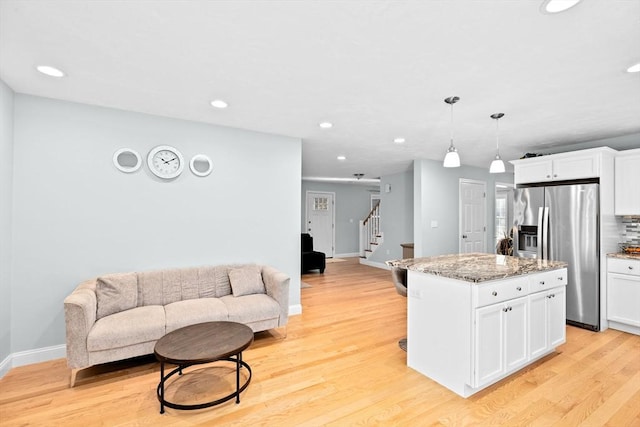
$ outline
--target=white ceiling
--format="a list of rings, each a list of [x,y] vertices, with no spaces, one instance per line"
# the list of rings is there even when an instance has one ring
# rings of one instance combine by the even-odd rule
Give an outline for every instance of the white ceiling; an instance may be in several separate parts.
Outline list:
[[[527,152],[554,151],[580,142],[640,132],[640,73],[625,73],[626,68],[640,61],[640,0],[585,0],[564,13],[552,15],[539,12],[542,0],[322,1],[61,1],[0,0],[0,76],[15,92],[303,138],[303,176],[348,177],[360,172],[371,178],[407,170],[415,158],[442,159],[450,142],[450,107],[442,101],[453,94],[462,98],[454,107],[454,142],[465,165],[487,167],[495,154],[496,123],[488,116],[499,111],[506,114],[500,121],[500,142],[503,159],[515,159]],[[34,69],[39,64],[54,65],[68,74],[60,79],[43,76]],[[217,97],[230,103],[226,110],[213,109],[208,103]],[[335,126],[327,131],[317,127],[320,121],[331,121]],[[640,140],[626,141],[623,148],[640,147]],[[401,146],[391,141],[399,135],[407,140]],[[336,161],[338,154],[348,157],[346,161]]]

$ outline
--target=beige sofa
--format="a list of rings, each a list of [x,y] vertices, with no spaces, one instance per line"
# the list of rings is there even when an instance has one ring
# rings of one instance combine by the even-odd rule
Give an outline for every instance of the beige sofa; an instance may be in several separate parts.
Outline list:
[[[288,320],[289,276],[271,267],[247,264],[199,267],[113,274],[106,275],[81,283],[64,301],[66,332],[67,363],[71,371],[70,387],[74,387],[77,371],[90,366],[153,353],[155,342],[165,334],[181,327],[202,322],[226,320],[240,322],[250,326],[254,332],[285,326]]]

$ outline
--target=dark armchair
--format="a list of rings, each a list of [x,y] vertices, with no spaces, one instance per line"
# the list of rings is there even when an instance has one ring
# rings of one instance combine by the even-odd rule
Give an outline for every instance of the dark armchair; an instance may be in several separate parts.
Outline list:
[[[313,238],[310,234],[302,233],[301,238],[301,269],[303,273],[313,270],[319,269],[323,274],[326,266],[326,258],[325,253],[319,252],[313,250]]]

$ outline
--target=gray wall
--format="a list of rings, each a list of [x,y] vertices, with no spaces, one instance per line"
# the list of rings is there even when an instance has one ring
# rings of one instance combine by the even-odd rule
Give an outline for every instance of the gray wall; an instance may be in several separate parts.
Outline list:
[[[487,194],[486,212],[487,224],[487,252],[493,253],[495,249],[494,234],[495,182],[513,183],[513,174],[508,173],[498,174],[490,174],[487,168],[464,166],[457,168],[444,168],[441,161],[431,160],[415,160],[414,165],[414,227],[415,257],[454,253],[459,253],[459,179],[462,178],[486,182]],[[439,223],[437,228],[431,228],[431,220],[435,220]]]
[[[291,276],[290,304],[299,304],[301,141],[297,139],[96,107],[16,94],[14,116],[14,182],[12,311],[11,322],[12,352],[63,344],[65,340],[63,300],[80,281],[106,273],[236,262],[254,262],[272,265]],[[162,182],[150,174],[146,165],[133,175],[120,172],[112,165],[113,152],[122,147],[137,149],[144,158],[151,148],[161,144],[171,144],[181,150],[186,160],[201,152],[213,159],[214,172],[206,178],[195,177],[188,169],[173,182]]]
[[[382,263],[387,260],[403,258],[401,244],[413,242],[413,170],[402,173],[381,177],[381,203],[380,207],[381,227],[384,237],[382,243],[368,260],[372,262]],[[385,191],[386,185],[390,185],[390,192]]]
[[[0,80],[0,296],[0,363],[8,357],[11,352],[11,255],[12,230],[12,219],[13,145],[13,114],[14,94],[6,84]]]
[[[370,186],[361,184],[332,183],[309,181],[302,181],[301,206],[301,228],[302,232],[306,232],[305,222],[306,206],[306,191],[335,192],[335,214],[336,218],[335,245],[335,255],[348,254],[357,254],[359,251],[359,232],[358,228],[359,220],[363,220],[370,211],[370,197],[373,191],[379,191],[379,185]]]

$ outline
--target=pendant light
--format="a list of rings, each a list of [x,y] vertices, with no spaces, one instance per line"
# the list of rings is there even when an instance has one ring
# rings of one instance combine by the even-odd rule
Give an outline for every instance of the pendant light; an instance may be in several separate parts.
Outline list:
[[[460,167],[460,158],[457,151],[453,144],[453,105],[461,99],[455,96],[444,99],[446,100],[443,101],[451,106],[451,130],[450,145],[447,151],[446,155],[444,159],[443,166],[448,168],[453,167]]]
[[[495,159],[491,162],[489,173],[505,173],[505,165],[499,154],[499,129],[498,125],[499,119],[503,117],[505,113],[495,113],[490,116],[491,118],[496,120],[496,154]]]

